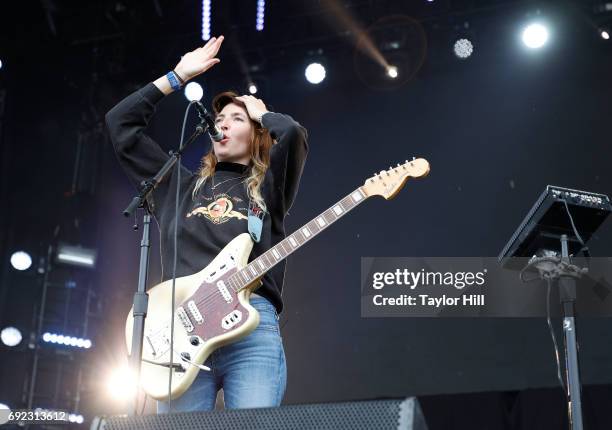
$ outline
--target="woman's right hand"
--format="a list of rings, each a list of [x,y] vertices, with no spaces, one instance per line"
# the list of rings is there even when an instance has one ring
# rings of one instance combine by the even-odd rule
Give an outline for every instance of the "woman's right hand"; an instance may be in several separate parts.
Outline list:
[[[215,58],[219,50],[224,39],[224,35],[217,38],[212,38],[203,46],[185,54],[174,69],[185,82],[203,73],[209,69],[214,65],[220,62],[220,59]]]

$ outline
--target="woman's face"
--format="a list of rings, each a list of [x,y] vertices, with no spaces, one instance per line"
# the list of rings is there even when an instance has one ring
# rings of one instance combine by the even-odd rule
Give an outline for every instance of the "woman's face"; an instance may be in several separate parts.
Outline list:
[[[241,163],[248,166],[250,159],[250,153],[249,149],[253,134],[253,126],[245,109],[233,103],[228,103],[217,116],[214,122],[224,135],[224,139],[219,142],[214,141],[214,151],[218,161],[225,161]]]

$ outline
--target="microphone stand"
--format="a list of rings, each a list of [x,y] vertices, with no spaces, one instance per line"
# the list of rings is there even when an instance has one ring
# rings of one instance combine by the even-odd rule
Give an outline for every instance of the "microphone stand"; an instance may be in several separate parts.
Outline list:
[[[169,152],[170,157],[154,177],[141,183],[141,190],[138,195],[134,197],[129,205],[123,212],[123,216],[130,217],[137,208],[143,208],[145,212],[143,219],[143,233],[140,248],[140,255],[139,276],[137,288],[133,301],[133,325],[131,353],[129,357],[129,367],[132,375],[134,375],[136,387],[134,395],[131,399],[128,414],[132,416],[137,416],[138,388],[141,367],[145,320],[148,307],[148,296],[146,289],[148,274],[150,251],[150,230],[151,214],[147,202],[147,198],[179,160],[185,148],[193,142],[198,137],[207,131],[209,125],[201,118],[194,132],[179,150]]]
[[[568,402],[568,421],[570,430],[583,430],[583,422],[580,372],[578,356],[578,342],[577,338],[575,304],[577,296],[577,281],[589,270],[572,264],[569,254],[568,237],[565,233],[560,236],[561,246],[561,253],[554,251],[555,257],[534,257],[527,266],[534,265],[540,273],[540,278],[556,284],[559,289],[560,299],[563,312],[563,324],[565,355],[565,389]],[[546,268],[538,267],[537,260],[546,262]]]

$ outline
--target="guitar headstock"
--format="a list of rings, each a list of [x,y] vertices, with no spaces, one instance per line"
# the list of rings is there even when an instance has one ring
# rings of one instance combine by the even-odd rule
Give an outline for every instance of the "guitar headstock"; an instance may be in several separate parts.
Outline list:
[[[369,196],[380,195],[387,199],[393,198],[400,190],[408,178],[418,178],[426,176],[430,170],[430,166],[428,161],[422,158],[408,160],[403,164],[398,163],[396,167],[384,170],[367,179],[364,183],[362,190]]]

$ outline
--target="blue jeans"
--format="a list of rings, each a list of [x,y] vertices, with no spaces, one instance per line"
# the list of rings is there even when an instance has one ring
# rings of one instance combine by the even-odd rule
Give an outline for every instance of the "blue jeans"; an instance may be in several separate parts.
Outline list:
[[[264,297],[252,297],[250,303],[260,313],[260,323],[254,331],[240,341],[222,347],[216,350],[209,356],[204,364],[212,369],[210,371],[200,370],[194,382],[182,396],[171,402],[172,412],[185,411],[205,411],[214,409],[218,389],[223,388],[225,409],[269,407],[280,406],[285,391],[287,373],[285,355],[279,328],[279,318],[273,305]],[[157,401],[157,413],[169,413],[167,401]]]

